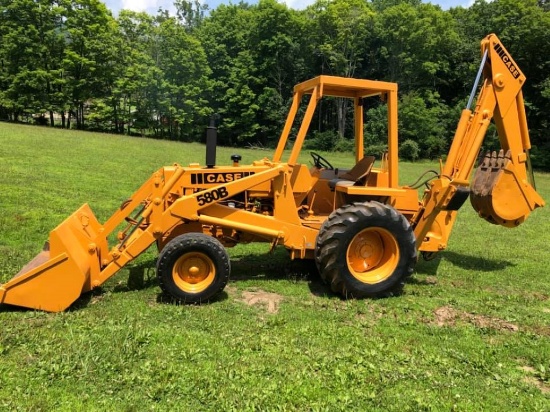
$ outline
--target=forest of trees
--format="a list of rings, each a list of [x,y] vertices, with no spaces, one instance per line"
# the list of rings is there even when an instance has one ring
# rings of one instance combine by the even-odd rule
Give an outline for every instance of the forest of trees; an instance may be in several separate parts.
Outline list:
[[[319,0],[304,10],[294,10],[274,0],[223,5],[212,10],[195,0],[175,0],[176,16],[160,9],[155,15],[124,10],[115,17],[100,0],[0,0],[0,120],[38,123],[51,126],[131,134],[185,141],[201,141],[211,116],[218,118],[220,144],[228,145],[273,147],[279,137],[295,83],[323,74],[391,81],[399,84],[399,132],[404,156],[434,158],[447,152],[460,113],[471,90],[480,59],[479,41],[489,33],[496,32],[528,78],[524,91],[533,148],[533,162],[539,168],[550,170],[550,142],[548,135],[550,104],[550,3],[546,0],[477,0],[471,7],[446,10],[417,0]],[[352,125],[338,100],[325,102],[310,131],[309,144],[321,150],[345,150],[351,147],[349,140]],[[373,101],[366,106],[366,144],[375,151],[385,143],[385,107]],[[487,145],[495,143],[495,131],[488,132]]]

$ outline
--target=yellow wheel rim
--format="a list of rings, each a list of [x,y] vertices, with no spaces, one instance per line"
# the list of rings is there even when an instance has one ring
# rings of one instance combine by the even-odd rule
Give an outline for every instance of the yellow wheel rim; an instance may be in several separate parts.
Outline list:
[[[172,276],[175,283],[181,290],[187,293],[198,293],[203,291],[209,287],[214,281],[216,273],[215,267],[211,259],[205,254],[197,252],[191,252],[185,254],[178,258],[173,267]]]
[[[375,284],[383,281],[390,277],[397,267],[399,260],[399,249],[398,244],[394,236],[387,230],[380,228],[367,228],[358,233],[352,240],[349,246],[346,254],[347,264],[351,274],[361,282],[369,284]]]

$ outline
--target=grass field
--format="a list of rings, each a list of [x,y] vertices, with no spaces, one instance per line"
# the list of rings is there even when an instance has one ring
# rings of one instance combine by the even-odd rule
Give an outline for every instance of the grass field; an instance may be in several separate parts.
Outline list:
[[[289,260],[284,248],[268,254],[268,245],[247,245],[229,249],[233,267],[232,278],[221,299],[203,306],[178,306],[162,302],[154,271],[156,251],[148,251],[106,283],[101,290],[80,298],[68,312],[54,314],[0,307],[0,411],[149,411],[218,411],[289,410],[306,411],[369,410],[550,411],[550,261],[548,208],[536,210],[523,226],[513,229],[497,227],[478,219],[468,202],[460,212],[448,249],[431,262],[420,261],[402,296],[387,299],[346,301],[330,293],[308,267]],[[0,123],[0,283],[7,281],[40,250],[50,230],[86,201],[103,222],[159,166],[175,163],[204,162],[204,146],[7,124]],[[433,163],[402,163],[400,181],[410,183]],[[550,174],[537,174],[538,189],[545,199],[550,200]],[[272,152],[238,149],[245,163],[267,156]],[[218,163],[229,164],[234,149],[218,148]],[[325,154],[334,165],[349,163],[342,154]]]

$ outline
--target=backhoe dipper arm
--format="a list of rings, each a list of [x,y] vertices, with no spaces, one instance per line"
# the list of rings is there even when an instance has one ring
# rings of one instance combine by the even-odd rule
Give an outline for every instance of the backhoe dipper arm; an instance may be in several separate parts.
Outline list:
[[[524,164],[527,158],[526,151],[531,147],[528,133],[522,93],[521,89],[526,79],[524,75],[495,35],[491,34],[482,41],[481,46],[483,59],[480,69],[484,77],[484,81],[473,114],[470,109],[476,87],[472,91],[468,106],[463,112],[443,171],[444,175],[449,176],[453,179],[468,180],[491,119],[496,123],[502,149],[506,152],[510,149],[514,164]],[[518,173],[526,179],[526,168],[519,168]]]
[[[457,210],[456,203],[453,199],[458,192],[465,193],[470,186],[472,205],[479,215],[492,223],[514,228],[522,223],[533,209],[544,205],[544,201],[534,189],[534,183],[528,172],[530,141],[528,131],[522,92],[521,90],[526,78],[495,34],[490,34],[481,41],[482,63],[467,108],[463,110],[448,156],[440,177],[431,183],[431,187],[425,194],[422,205],[416,219],[415,233],[417,237],[417,244],[421,245],[439,214]],[[478,168],[470,185],[470,176],[491,120],[495,122],[502,150],[498,153],[488,154]],[[483,84],[477,97],[474,112],[470,109],[477,87],[478,81],[483,76]]]

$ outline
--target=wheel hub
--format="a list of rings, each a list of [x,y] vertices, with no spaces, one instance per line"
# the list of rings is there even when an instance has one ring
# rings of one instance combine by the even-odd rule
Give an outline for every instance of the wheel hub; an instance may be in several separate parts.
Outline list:
[[[382,257],[383,245],[379,236],[374,232],[366,232],[360,234],[355,238],[350,246],[350,253],[348,253],[348,261],[350,262],[350,266],[357,272],[363,272],[378,265]]]
[[[176,262],[173,267],[173,278],[180,288],[188,292],[198,292],[204,290],[211,284],[215,276],[215,268],[209,257],[201,253],[188,253],[181,256]]]
[[[371,246],[367,244],[368,245],[363,245],[361,246],[360,255],[362,257],[365,259],[369,258],[373,253],[372,247]]]
[[[197,280],[201,280],[204,276],[201,276],[201,270],[199,267],[195,266],[191,266],[188,270],[187,276],[183,275],[184,279],[185,277],[189,283],[196,283]]]
[[[373,284],[384,280],[391,276],[397,265],[399,257],[399,249],[395,239],[387,230],[380,228],[367,228],[357,234],[352,240],[349,245],[346,257],[351,274],[362,282]]]

